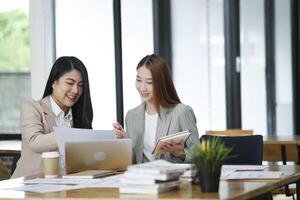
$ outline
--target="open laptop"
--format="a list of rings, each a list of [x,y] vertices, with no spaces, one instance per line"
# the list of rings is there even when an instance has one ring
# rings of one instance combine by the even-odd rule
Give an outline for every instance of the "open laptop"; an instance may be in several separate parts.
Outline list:
[[[126,170],[127,166],[132,164],[132,150],[131,139],[106,139],[98,141],[91,141],[71,142],[65,144],[66,174],[78,172],[86,170]]]

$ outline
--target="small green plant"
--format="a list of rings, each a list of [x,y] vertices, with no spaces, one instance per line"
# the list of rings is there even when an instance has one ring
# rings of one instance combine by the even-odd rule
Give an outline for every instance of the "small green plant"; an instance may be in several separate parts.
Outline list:
[[[231,148],[227,148],[221,141],[219,138],[215,137],[214,138],[207,140],[203,140],[198,144],[190,148],[188,152],[197,169],[198,172],[202,170],[204,170],[208,172],[215,172],[216,170],[220,170],[220,169],[222,165],[226,160],[230,158],[230,154],[232,150]]]

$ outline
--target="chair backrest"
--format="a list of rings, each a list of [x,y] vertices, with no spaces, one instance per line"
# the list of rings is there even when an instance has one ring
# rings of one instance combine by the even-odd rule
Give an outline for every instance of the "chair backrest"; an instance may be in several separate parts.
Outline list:
[[[208,135],[225,136],[240,136],[253,135],[253,130],[249,130],[233,129],[228,129],[226,130],[209,130],[205,132],[207,136]]]
[[[228,159],[225,163],[225,164],[234,165],[260,165],[262,164],[263,156],[263,137],[260,135],[237,136],[232,137],[228,136],[220,136],[202,135],[199,141],[204,140],[213,139],[211,138],[216,137],[220,138],[223,143],[224,143],[226,147],[232,148],[232,150],[231,154],[232,158]]]
[[[10,174],[7,168],[0,162],[0,182],[2,180],[9,179],[10,178]]]
[[[292,161],[296,162],[299,161],[298,154],[297,143],[295,142],[290,142],[292,143],[282,144],[270,143],[265,143],[263,148],[263,160],[266,161],[276,162],[281,161],[284,163],[282,164],[286,164],[287,161]]]
[[[19,159],[21,155],[21,151],[17,150],[0,150],[0,161],[8,170],[10,174],[14,174],[13,173],[16,167],[17,162]]]

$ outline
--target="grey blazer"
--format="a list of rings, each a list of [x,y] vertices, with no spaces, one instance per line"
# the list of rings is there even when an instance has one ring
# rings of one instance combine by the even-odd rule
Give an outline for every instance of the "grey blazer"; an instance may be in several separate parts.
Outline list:
[[[158,118],[156,131],[155,142],[157,142],[160,137],[176,133],[182,131],[188,130],[192,133],[186,143],[185,151],[193,145],[199,143],[199,136],[196,124],[196,118],[193,111],[191,107],[180,103],[174,107],[168,108],[160,107],[160,117]],[[144,103],[129,111],[128,112],[125,119],[126,127],[126,131],[130,139],[132,139],[134,163],[141,163],[148,160],[143,156],[144,126],[145,128],[145,103]],[[169,153],[166,153],[158,157],[166,160],[179,163],[181,162],[190,162],[190,158],[186,155],[186,159],[183,161],[181,159],[177,158]]]
[[[13,178],[17,177],[30,175],[40,173],[42,172],[42,166],[41,153],[47,151],[54,151],[58,149],[57,144],[53,132],[53,126],[56,126],[55,121],[55,116],[52,111],[50,104],[50,97],[46,97],[40,101],[30,100],[26,101],[22,104],[21,111],[21,117],[20,121],[22,136],[22,147],[21,156],[17,164],[16,170],[14,172],[12,176]]]

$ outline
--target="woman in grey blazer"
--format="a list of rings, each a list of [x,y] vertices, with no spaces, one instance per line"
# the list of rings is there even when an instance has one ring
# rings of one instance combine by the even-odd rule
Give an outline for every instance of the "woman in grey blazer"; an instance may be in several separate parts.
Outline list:
[[[191,107],[186,105],[182,104],[178,96],[170,75],[167,63],[162,57],[153,54],[145,56],[138,64],[137,69],[136,87],[140,95],[142,102],[142,104],[134,108],[127,113],[125,121],[126,129],[126,133],[120,123],[113,123],[114,129],[118,138],[124,138],[128,137],[132,139],[134,163],[140,163],[159,158],[178,163],[185,162],[190,162],[190,158],[186,155],[186,149],[199,142],[199,137],[196,122],[196,118]],[[156,143],[160,137],[179,132],[189,130],[191,134],[188,140],[184,144],[183,142],[179,143],[172,142],[163,146],[163,150],[167,152],[158,157],[154,157],[151,153]]]
[[[92,129],[93,112],[90,95],[89,83],[87,70],[82,62],[77,57],[60,57],[54,64],[51,70],[45,89],[43,97],[40,101],[30,100],[23,102],[21,109],[21,116],[22,146],[21,156],[19,160],[15,171],[12,177],[17,177],[30,175],[40,173],[42,172],[42,167],[41,156],[42,152],[53,151],[57,151],[58,147],[53,132],[53,126],[62,126]]]

